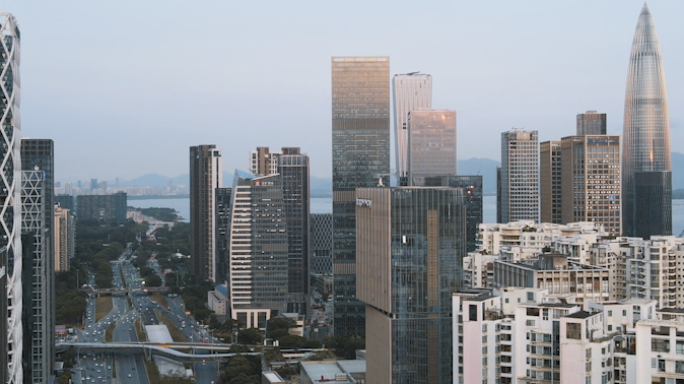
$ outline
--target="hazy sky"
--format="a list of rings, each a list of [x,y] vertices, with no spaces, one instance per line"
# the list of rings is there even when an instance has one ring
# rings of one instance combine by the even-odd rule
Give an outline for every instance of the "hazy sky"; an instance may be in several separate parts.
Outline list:
[[[609,133],[622,133],[625,85],[630,48],[642,1],[416,1],[172,1],[168,0],[60,1],[0,1],[0,10],[15,13],[21,29],[22,136],[55,139],[57,181],[72,178],[128,179],[154,172],[172,177],[188,172],[188,146],[215,143],[223,150],[224,169],[247,168],[247,153],[257,146],[300,146],[311,158],[313,176],[331,176],[331,123],[330,56],[390,55],[391,74],[419,71],[433,75],[433,107],[458,110],[458,158],[500,158],[500,132],[515,126],[538,130],[542,141],[575,134],[575,114],[592,109],[607,113]],[[665,64],[670,111],[672,151],[684,152],[684,34],[683,26],[684,1],[651,1],[649,5],[655,20]]]

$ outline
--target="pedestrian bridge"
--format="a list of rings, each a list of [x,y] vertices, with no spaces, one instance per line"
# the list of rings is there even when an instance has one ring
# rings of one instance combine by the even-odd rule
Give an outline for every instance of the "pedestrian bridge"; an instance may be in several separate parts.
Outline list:
[[[178,350],[186,350],[191,349],[195,350],[224,351],[230,350],[230,346],[223,344],[187,343],[172,343],[164,344],[160,343],[138,342],[83,343],[74,342],[56,343],[55,349],[58,352],[66,351],[70,346],[76,348],[80,351],[85,351],[115,353],[143,353],[148,359],[153,355],[157,355],[167,357],[185,363],[193,363],[202,362],[206,360],[217,361],[225,361],[237,355],[260,355],[262,352],[220,353],[211,353],[195,354],[183,352]]]

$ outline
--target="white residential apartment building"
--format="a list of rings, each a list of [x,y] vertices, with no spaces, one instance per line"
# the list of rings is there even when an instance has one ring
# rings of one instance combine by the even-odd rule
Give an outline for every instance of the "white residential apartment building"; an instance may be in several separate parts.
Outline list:
[[[571,298],[548,294],[548,290],[532,288],[507,288],[492,294],[460,293],[453,295],[454,321],[454,383],[470,383],[497,384],[516,383],[535,384],[548,383],[633,384],[650,383],[681,384],[684,377],[684,311],[675,309],[657,310],[655,300],[631,299],[601,304],[590,303],[576,304]]]
[[[615,292],[617,297],[630,297],[657,300],[659,308],[684,308],[684,284],[679,283],[684,280],[684,239],[671,236],[654,236],[649,240],[634,238],[622,237],[593,244],[589,250],[589,260],[591,264],[608,267],[612,272],[611,281],[611,290]]]
[[[469,288],[490,288],[493,286],[494,272],[493,266],[494,261],[499,259],[499,255],[488,255],[477,252],[469,252],[467,256],[463,258],[463,286]]]
[[[557,243],[555,251],[566,251],[570,256],[578,258],[581,263],[586,261],[585,251],[589,245],[608,235],[601,226],[591,222],[582,222],[565,224],[537,223],[531,220],[523,220],[502,224],[496,224],[484,223],[479,225],[478,244],[478,252],[493,255],[500,255],[505,260],[522,260],[536,256],[546,247],[554,247],[554,243]]]

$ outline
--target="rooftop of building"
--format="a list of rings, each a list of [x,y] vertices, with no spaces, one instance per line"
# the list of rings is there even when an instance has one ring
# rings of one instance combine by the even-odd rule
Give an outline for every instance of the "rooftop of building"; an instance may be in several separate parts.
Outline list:
[[[588,318],[596,314],[597,313],[592,313],[584,311],[579,311],[564,317],[569,318],[583,319]]]
[[[228,296],[228,292],[227,287],[228,286],[221,284],[215,286],[215,290],[226,296]]]
[[[496,297],[496,296],[485,294],[482,295],[474,297],[470,297],[463,300],[465,301],[475,301],[480,302],[488,300]]]
[[[676,308],[668,307],[666,308],[662,308],[657,310],[658,313],[667,313],[684,314],[684,309],[682,308]]]
[[[301,362],[300,364],[302,373],[306,372],[306,375],[313,380],[320,381],[333,381],[337,384],[354,383],[357,382],[347,374],[349,373],[344,371],[344,365],[341,366],[338,361],[312,361],[308,362]],[[365,374],[365,360],[363,373]],[[358,374],[363,372],[354,372]]]

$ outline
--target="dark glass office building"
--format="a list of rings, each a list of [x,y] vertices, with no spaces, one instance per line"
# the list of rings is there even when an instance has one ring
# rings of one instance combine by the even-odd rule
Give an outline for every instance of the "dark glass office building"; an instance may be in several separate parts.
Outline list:
[[[310,175],[309,156],[300,153],[300,148],[292,147],[284,147],[279,157],[277,169],[281,179],[288,239],[288,294],[287,313],[293,313],[306,314],[310,279],[308,275],[309,267],[310,186],[309,181]]]
[[[323,275],[328,275],[332,274],[332,214],[311,214],[311,273]]]
[[[221,284],[227,281],[229,276],[228,271],[229,259],[230,255],[229,250],[231,211],[232,188],[216,188],[214,192],[215,201],[214,206],[215,231],[216,267],[216,283]]]
[[[106,195],[77,195],[77,209],[78,213],[77,217],[79,220],[88,219],[92,219],[104,222],[115,220],[126,220],[127,208],[127,194],[122,192]]]
[[[22,236],[28,234],[33,244],[22,243],[24,260],[22,272],[23,300],[23,315],[24,329],[30,332],[23,335],[23,357],[25,382],[38,383],[45,383],[53,373],[54,355],[55,305],[54,288],[54,279],[55,273],[54,254],[54,144],[52,139],[21,139],[22,178]]]
[[[416,383],[452,383],[453,372],[452,337],[452,295],[462,287],[462,262],[466,252],[466,206],[463,200],[463,189],[443,187],[399,187],[395,188],[363,188],[357,190],[356,210],[357,216],[357,297],[366,304],[366,346],[367,382]]]
[[[668,171],[663,171],[659,172],[638,172],[634,173],[635,196],[635,236],[648,239],[654,236],[672,233],[672,174]]]
[[[412,178],[413,186],[432,187],[437,187],[442,186],[462,189],[464,203],[466,207],[466,248],[468,252],[472,252],[476,250],[477,246],[477,239],[479,230],[479,226],[483,221],[483,185],[482,176],[478,175],[447,175],[443,176],[429,176],[417,178],[417,177]]]
[[[389,57],[332,57],[332,77],[333,205],[333,267],[334,333],[339,336],[354,335],[362,337],[365,333],[365,306],[356,297],[356,249],[355,188],[370,187],[380,184],[389,185],[389,135],[390,120],[389,73]]]

